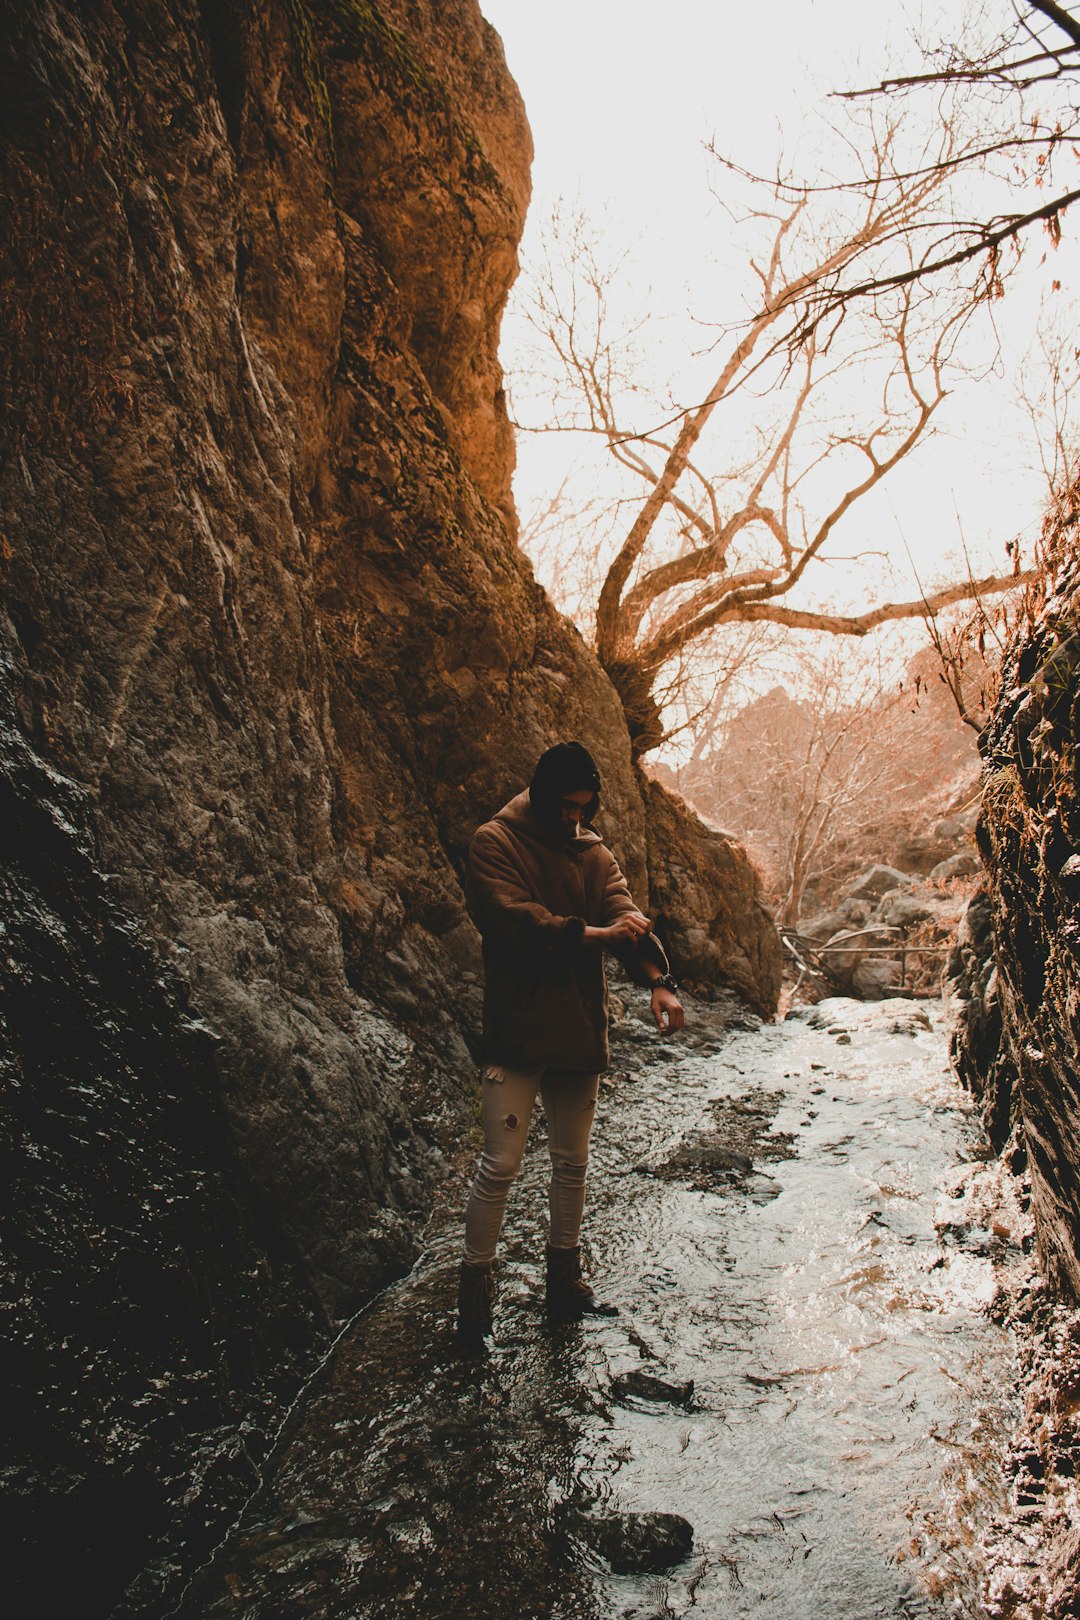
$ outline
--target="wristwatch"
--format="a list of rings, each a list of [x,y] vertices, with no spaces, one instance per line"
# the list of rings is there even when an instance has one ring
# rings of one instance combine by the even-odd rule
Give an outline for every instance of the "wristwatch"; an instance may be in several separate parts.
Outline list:
[[[663,988],[675,993],[678,989],[678,984],[674,977],[669,973],[665,973],[652,980],[650,986],[650,991],[659,988]]]

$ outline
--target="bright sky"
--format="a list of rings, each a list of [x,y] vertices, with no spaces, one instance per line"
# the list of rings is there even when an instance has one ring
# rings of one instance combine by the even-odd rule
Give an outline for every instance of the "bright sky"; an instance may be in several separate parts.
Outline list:
[[[969,0],[927,0],[924,5],[870,5],[864,0],[774,0],[768,7],[678,0],[480,0],[482,11],[502,35],[509,65],[521,87],[535,138],[534,200],[522,253],[536,256],[545,219],[560,196],[576,201],[618,246],[634,244],[626,279],[627,319],[636,318],[645,306],[654,336],[692,310],[708,318],[735,314],[723,295],[724,223],[708,190],[717,173],[703,146],[707,139],[756,170],[773,170],[781,154],[805,174],[811,173],[813,116],[828,108],[828,91],[877,81],[891,70],[910,70],[920,62],[912,39],[955,36]],[[1014,388],[988,379],[958,389],[940,436],[893,476],[868,515],[877,545],[887,541],[905,571],[904,542],[911,548],[922,576],[957,546],[960,526],[978,568],[987,560],[1003,567],[1004,542],[1017,533],[1036,534],[1047,492],[1029,420],[1016,403]],[[560,436],[521,437],[516,494],[523,519],[548,499],[581,447]],[[1038,297],[1034,292],[1008,297],[995,308],[1010,360],[1031,344]],[[523,361],[522,322],[512,309],[504,333],[503,360],[511,381]],[[985,0],[986,15],[1004,25],[1012,14],[1006,0]],[[1031,286],[1045,287],[1051,271],[1032,272]]]

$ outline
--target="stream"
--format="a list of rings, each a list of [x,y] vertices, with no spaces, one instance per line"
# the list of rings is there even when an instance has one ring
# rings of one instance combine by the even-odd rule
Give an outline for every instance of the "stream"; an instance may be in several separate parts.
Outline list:
[[[287,1420],[258,1495],[174,1612],[186,1617],[463,1620],[650,1620],[691,1614],[700,1620],[885,1620],[889,1617],[979,1616],[984,1528],[1010,1511],[1005,1459],[1018,1411],[1012,1337],[991,1310],[999,1267],[1024,1264],[1022,1222],[987,1158],[969,1100],[951,1076],[939,1008],[930,1002],[834,1000],[770,1026],[696,1007],[684,1040],[662,1040],[631,1009],[615,1030],[612,1082],[602,1089],[586,1217],[587,1253],[598,1291],[620,1304],[620,1317],[552,1328],[542,1312],[542,1224],[547,1174],[542,1122],[535,1122],[525,1171],[512,1197],[499,1272],[495,1353],[476,1362],[455,1355],[450,1330],[461,1217],[457,1202],[433,1216],[422,1261],[351,1323]]]

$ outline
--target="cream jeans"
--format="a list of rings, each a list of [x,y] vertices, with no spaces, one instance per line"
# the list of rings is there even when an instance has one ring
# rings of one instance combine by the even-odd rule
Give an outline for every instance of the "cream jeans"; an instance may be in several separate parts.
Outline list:
[[[464,1260],[471,1265],[489,1264],[494,1257],[510,1189],[520,1167],[531,1117],[539,1092],[547,1124],[551,1171],[549,1198],[549,1243],[556,1248],[573,1248],[578,1244],[583,1211],[590,1136],[598,1094],[599,1076],[549,1068],[519,1070],[490,1065],[483,1071],[482,1114],[485,1142],[466,1210]]]

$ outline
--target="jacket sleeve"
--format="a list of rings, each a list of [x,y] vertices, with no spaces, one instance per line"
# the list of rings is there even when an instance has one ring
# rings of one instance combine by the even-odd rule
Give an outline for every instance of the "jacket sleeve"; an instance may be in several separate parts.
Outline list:
[[[469,853],[466,895],[470,913],[485,938],[494,938],[511,947],[553,957],[571,953],[581,945],[585,927],[584,918],[558,916],[535,900],[505,845],[496,833],[483,826],[473,838]]]
[[[616,947],[613,952],[638,984],[648,986],[649,979],[643,968],[643,960],[650,960],[664,973],[671,971],[665,950],[654,934],[645,935],[636,945],[627,944]],[[627,912],[639,910],[631,895],[627,881],[612,855],[603,897],[603,926],[608,926]]]

